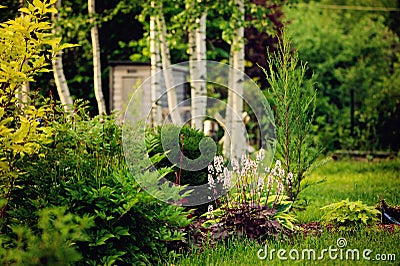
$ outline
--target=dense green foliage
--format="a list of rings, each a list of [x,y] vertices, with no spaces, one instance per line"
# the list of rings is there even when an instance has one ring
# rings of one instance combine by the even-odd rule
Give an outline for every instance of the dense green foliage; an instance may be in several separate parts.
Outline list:
[[[83,218],[65,212],[66,207],[55,207],[43,209],[39,212],[39,218],[35,230],[25,225],[11,225],[12,233],[8,235],[0,234],[0,262],[4,265],[70,265],[79,261],[82,259],[81,254],[76,250],[76,241],[88,241],[88,237],[84,229],[93,226],[93,219],[88,217]]]
[[[55,1],[42,3],[35,0],[35,4],[29,4],[27,8],[20,9],[24,16],[2,23],[0,27],[0,112],[0,138],[1,142],[0,153],[0,172],[2,179],[0,186],[0,218],[4,216],[17,182],[23,172],[22,166],[26,159],[36,156],[42,157],[45,155],[40,151],[41,146],[51,142],[52,129],[40,123],[40,119],[45,119],[50,111],[48,106],[36,107],[35,104],[29,105],[21,99],[28,97],[22,91],[23,85],[27,82],[33,81],[40,72],[48,72],[47,66],[57,53],[73,45],[61,44],[61,39],[51,34],[50,25],[46,20],[51,13],[56,12],[51,6]]]
[[[0,263],[7,265],[112,265],[119,264],[142,265],[169,263],[165,260],[168,254],[176,258],[174,251],[177,243],[185,243],[187,226],[191,223],[190,212],[182,207],[155,200],[154,195],[176,202],[182,202],[181,187],[161,183],[164,175],[174,182],[193,185],[209,183],[212,200],[214,193],[214,176],[222,184],[223,190],[229,188],[228,172],[216,168],[210,179],[206,169],[199,171],[181,171],[181,164],[166,162],[161,128],[147,134],[147,143],[136,143],[135,135],[129,137],[129,154],[135,162],[128,170],[122,150],[122,127],[115,115],[90,117],[87,105],[78,100],[68,113],[53,98],[47,99],[35,93],[22,102],[16,95],[26,81],[33,82],[39,72],[48,72],[46,68],[57,53],[71,45],[61,45],[61,39],[52,35],[47,15],[56,11],[51,6],[55,1],[35,1],[20,11],[25,15],[2,24],[0,30]],[[305,100],[305,106],[297,102],[285,103],[285,107],[304,107],[288,120],[300,127],[300,134],[289,141],[287,145],[297,146],[297,166],[273,172],[280,174],[277,179],[257,175],[252,161],[246,158],[236,168],[237,186],[215,211],[209,212],[214,234],[229,240],[230,230],[235,230],[237,236],[244,232],[253,239],[260,235],[278,236],[284,229],[295,229],[293,212],[289,212],[292,203],[284,201],[281,194],[284,188],[294,187],[299,199],[293,207],[301,222],[316,221],[322,217],[322,206],[344,198],[375,204],[384,196],[390,203],[398,204],[399,164],[397,160],[379,163],[363,163],[335,162],[311,176],[294,179],[288,178],[291,171],[304,174],[316,156],[312,145],[299,146],[299,140],[311,143],[309,139],[305,140],[312,127],[314,92],[300,90],[300,86],[293,97]],[[338,133],[332,137],[333,143],[339,139],[339,145],[352,148],[367,147],[369,141],[382,138],[383,128],[393,126],[386,123],[397,121],[398,95],[397,88],[400,65],[390,49],[398,40],[385,28],[384,17],[362,17],[357,20],[347,17],[346,21],[355,23],[354,32],[344,27],[338,35],[352,33],[344,38],[338,38],[346,49],[344,54],[329,54],[325,56],[336,62],[325,73],[334,77],[325,83],[339,89],[337,94],[327,89],[319,106],[340,112],[347,108],[332,105],[330,101],[337,96],[336,104],[345,99],[346,89],[359,83],[363,85],[357,93],[366,102],[359,100],[358,126],[361,131],[347,142],[348,128],[340,126],[343,121],[337,123]],[[200,144],[205,135],[188,127],[179,128],[166,126],[165,142],[175,145],[174,161],[179,163],[181,151],[187,158],[196,159],[205,154],[213,154],[212,141]],[[256,255],[261,246],[243,243],[229,248],[219,247],[194,258],[191,262],[199,264],[248,263],[248,253],[252,252]],[[381,245],[375,251],[398,253],[397,230],[391,235],[375,229],[363,228],[357,240],[352,234],[344,236],[361,248],[370,248],[371,238]],[[332,206],[342,206],[337,213],[331,213],[327,219],[347,223],[374,221],[375,210],[358,202],[343,201]],[[288,247],[293,244],[306,249],[312,244],[321,249],[334,244],[339,235],[324,232],[318,239],[312,236],[291,238],[292,242],[267,242],[273,248]],[[366,44],[371,37],[370,46],[356,46],[345,38],[366,29],[372,30],[362,37]],[[151,160],[160,172],[148,170],[140,145],[147,145]],[[325,133],[334,133],[324,119],[325,109],[317,109]],[[110,11],[96,22],[114,18],[123,8],[122,4],[115,13]],[[146,184],[162,184],[161,188],[157,186],[143,188],[138,180],[146,180]],[[304,81],[304,68],[296,78],[292,83]],[[374,91],[387,87],[387,94]],[[77,30],[78,37],[84,36],[85,31]],[[292,124],[285,130],[297,130]],[[390,103],[384,107],[379,104],[385,101]],[[79,16],[83,25],[87,18]],[[326,183],[318,182],[326,175]],[[277,111],[281,102],[274,102]],[[276,124],[282,125],[282,116]],[[385,143],[375,144],[382,148]],[[327,136],[319,134],[321,140]]]
[[[89,216],[94,220],[94,226],[86,230],[88,236],[86,241],[80,241],[76,244],[83,256],[81,260],[82,263],[110,265],[121,261],[132,264],[153,262],[168,254],[168,243],[182,239],[184,234],[175,230],[188,224],[187,213],[180,207],[160,202],[141,189],[130,172],[126,168],[121,149],[121,127],[117,125],[114,117],[98,117],[91,119],[86,115],[87,110],[81,106],[76,106],[74,116],[69,116],[59,107],[55,107],[54,120],[46,121],[54,129],[54,138],[52,143],[42,149],[46,156],[25,161],[22,177],[16,184],[5,219],[5,225],[26,224],[34,228],[37,217],[35,211],[49,206],[66,206],[68,212],[80,217]],[[137,175],[143,175],[156,184],[160,178],[157,172],[137,173]],[[177,195],[178,187],[171,187],[170,189],[159,192]],[[8,232],[5,226],[2,231]]]
[[[344,10],[331,8],[321,9],[317,3],[309,2],[306,8],[300,6],[286,9],[286,13],[290,22],[288,26],[295,48],[298,49],[300,59],[309,62],[310,70],[315,73],[319,94],[317,102],[317,121],[321,130],[317,134],[320,142],[327,146],[328,150],[339,149],[361,149],[365,150],[382,149],[389,149],[398,150],[400,146],[399,137],[399,128],[395,126],[400,122],[399,107],[399,49],[400,45],[399,36],[388,27],[392,26],[389,13],[397,14],[399,12],[372,12],[352,9]],[[338,1],[349,6],[385,6],[389,1],[353,1]],[[337,1],[324,0],[320,4],[338,4]],[[391,8],[397,4],[392,2]]]

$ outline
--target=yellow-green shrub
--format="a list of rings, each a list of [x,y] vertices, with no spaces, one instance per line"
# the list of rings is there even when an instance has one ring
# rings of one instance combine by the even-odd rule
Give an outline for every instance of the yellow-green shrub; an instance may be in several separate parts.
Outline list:
[[[0,174],[1,178],[0,187],[0,217],[4,218],[8,203],[11,198],[16,179],[22,174],[19,165],[33,155],[45,156],[39,152],[41,145],[51,143],[52,128],[40,124],[41,119],[45,119],[49,111],[49,106],[36,107],[20,100],[16,95],[20,93],[25,82],[33,82],[35,75],[40,72],[48,72],[47,67],[51,61],[62,49],[73,46],[69,44],[61,44],[61,38],[57,38],[51,32],[51,24],[48,18],[48,14],[58,11],[52,7],[56,0],[35,0],[27,6],[18,10],[24,15],[0,24]]]

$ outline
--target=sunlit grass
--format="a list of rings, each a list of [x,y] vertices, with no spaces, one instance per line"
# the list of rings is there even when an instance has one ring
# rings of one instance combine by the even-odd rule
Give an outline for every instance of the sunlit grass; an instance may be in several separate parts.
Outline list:
[[[348,198],[352,201],[360,200],[364,203],[373,206],[379,203],[380,198],[385,199],[390,205],[400,205],[400,159],[387,161],[373,162],[332,161],[317,169],[306,179],[304,183],[312,183],[326,178],[325,182],[308,186],[299,196],[299,204],[307,208],[303,211],[295,211],[300,222],[318,221],[323,214],[320,208],[328,204]]]
[[[372,229],[365,229],[356,234],[344,233],[324,233],[318,237],[299,237],[290,242],[282,242],[270,240],[264,244],[259,244],[252,241],[231,241],[225,244],[219,244],[213,248],[208,248],[201,252],[198,252],[192,255],[185,255],[182,259],[177,258],[169,260],[169,265],[216,265],[220,266],[241,265],[344,265],[396,265],[400,259],[400,252],[398,244],[400,231],[395,232],[396,236],[386,231],[377,232]],[[359,260],[355,254],[353,258],[349,253],[346,261],[346,251],[350,249],[359,251]],[[280,248],[287,252],[282,256],[287,258],[285,261],[278,258],[277,253]],[[347,242],[346,246],[339,248],[337,242],[339,238],[344,238]],[[308,253],[304,253],[304,260],[301,254],[306,249],[315,251],[315,258],[312,254],[308,258]],[[370,260],[364,259],[362,253],[367,249],[373,251],[368,256]],[[332,252],[330,257],[329,253],[322,253],[324,249],[330,248],[338,250]],[[377,261],[377,255],[382,257],[386,255],[387,261]],[[290,258],[290,250],[297,250],[299,255],[298,260],[294,252]],[[257,254],[263,257],[267,254],[266,258],[260,259]],[[396,254],[394,258],[392,254]]]

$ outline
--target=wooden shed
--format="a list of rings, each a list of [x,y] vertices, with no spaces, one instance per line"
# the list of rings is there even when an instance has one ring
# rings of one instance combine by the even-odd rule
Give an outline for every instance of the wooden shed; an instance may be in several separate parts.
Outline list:
[[[121,119],[133,95],[140,96],[141,108],[140,117],[146,118],[152,106],[152,98],[150,84],[149,80],[146,80],[151,77],[150,63],[138,63],[122,61],[117,62],[110,62],[110,93],[109,102],[111,111],[121,111]],[[174,78],[180,85],[176,87],[176,91],[178,103],[186,100],[190,98],[190,87],[187,81],[188,72],[185,68],[174,67],[173,70]],[[157,104],[161,106],[163,118],[168,114],[168,107],[165,83],[161,81],[161,96],[157,102]],[[184,120],[184,122],[189,115],[190,118],[190,101],[186,101],[180,108],[181,115]],[[136,91],[139,87],[141,91]]]

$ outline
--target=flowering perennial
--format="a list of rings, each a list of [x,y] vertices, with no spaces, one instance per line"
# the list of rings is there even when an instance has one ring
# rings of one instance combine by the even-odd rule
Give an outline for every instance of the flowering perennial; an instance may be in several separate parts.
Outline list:
[[[283,168],[280,160],[277,160],[273,168],[267,167],[263,168],[263,160],[265,157],[265,149],[260,149],[256,156],[255,160],[251,159],[249,155],[243,155],[240,160],[232,159],[231,164],[232,170],[223,165],[223,156],[216,156],[213,161],[208,167],[208,184],[211,194],[208,198],[211,200],[216,198],[215,191],[220,191],[227,195],[227,199],[234,200],[227,204],[234,205],[248,203],[259,206],[268,202],[261,202],[273,199],[272,207],[283,197],[286,187],[290,189],[292,185],[293,175],[291,172],[286,174]],[[217,187],[221,190],[216,190]]]

